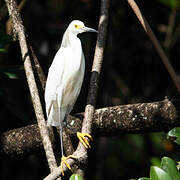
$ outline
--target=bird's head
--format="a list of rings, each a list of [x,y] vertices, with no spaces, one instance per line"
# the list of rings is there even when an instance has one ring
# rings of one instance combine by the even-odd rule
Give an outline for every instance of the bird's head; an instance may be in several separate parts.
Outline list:
[[[84,23],[78,20],[73,20],[68,27],[68,31],[70,31],[72,33],[77,35],[77,34],[85,32],[98,32],[96,30],[85,26]]]

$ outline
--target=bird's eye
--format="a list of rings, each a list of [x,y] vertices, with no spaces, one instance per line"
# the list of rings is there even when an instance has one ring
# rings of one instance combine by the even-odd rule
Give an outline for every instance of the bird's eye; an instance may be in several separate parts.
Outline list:
[[[75,25],[75,28],[78,28],[78,25]]]

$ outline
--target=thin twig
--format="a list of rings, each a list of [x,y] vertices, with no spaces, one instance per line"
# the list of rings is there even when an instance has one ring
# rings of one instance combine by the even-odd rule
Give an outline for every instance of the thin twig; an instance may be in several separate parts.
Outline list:
[[[50,170],[53,171],[57,166],[50,139],[48,133],[49,135],[48,131],[44,117],[42,108],[39,95],[38,90],[33,72],[30,56],[29,54],[30,54],[27,44],[26,40],[24,27],[19,13],[17,9],[17,5],[15,1],[16,0],[5,0],[8,8],[9,14],[12,20],[14,31],[17,35],[18,37],[21,50],[22,58],[24,61],[24,66],[27,79],[34,108],[38,124],[44,147]]]
[[[39,82],[40,82],[38,85],[42,86],[40,87],[44,93],[46,81],[46,78],[42,69],[36,56],[32,47],[33,46],[30,46],[30,50],[32,55],[32,59],[34,63],[35,68],[34,68],[37,74]]]
[[[151,29],[151,28],[144,16],[142,14],[139,8],[135,2],[134,0],[127,0],[130,6],[136,15],[145,31],[151,40],[154,45],[155,49],[161,58],[167,70],[179,93],[180,93],[180,82],[178,77],[169,61],[169,60],[163,49],[160,44],[156,37]]]
[[[37,85],[38,90],[42,107],[45,109],[44,94],[45,86],[46,82],[46,78],[43,71],[37,58],[32,47],[29,42],[27,42],[29,46],[28,48],[29,50],[30,56],[32,61],[31,62],[35,78]],[[49,127],[49,131],[52,131],[52,127]],[[45,113],[45,110],[44,111]]]
[[[175,22],[175,20],[177,12],[177,8],[172,8],[171,12],[170,13],[169,20],[167,28],[165,42],[164,43],[164,47],[167,49],[169,49],[170,46],[172,41],[172,34]]]

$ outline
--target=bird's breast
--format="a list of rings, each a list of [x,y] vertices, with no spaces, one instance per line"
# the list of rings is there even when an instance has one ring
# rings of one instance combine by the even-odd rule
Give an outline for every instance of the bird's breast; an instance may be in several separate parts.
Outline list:
[[[70,63],[68,63],[66,70],[66,72],[64,72],[64,76],[63,79],[65,79],[61,82],[64,82],[63,88],[62,103],[64,105],[74,104],[78,96],[79,95],[83,80],[84,76],[85,67],[84,56],[80,61],[79,65],[74,62]],[[78,59],[74,59],[75,62]]]

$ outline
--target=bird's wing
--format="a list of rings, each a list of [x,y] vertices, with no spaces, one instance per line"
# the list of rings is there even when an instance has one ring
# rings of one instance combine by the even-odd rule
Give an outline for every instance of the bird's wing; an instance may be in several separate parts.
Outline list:
[[[71,111],[75,102],[80,91],[84,75],[84,60],[83,58],[83,63],[81,63],[81,58],[79,53],[77,57],[74,51],[73,53],[72,48],[60,48],[60,49],[57,53],[49,70],[48,76],[46,84],[45,95],[46,107],[46,111],[48,118],[48,124],[52,126],[56,126],[60,125],[60,121],[61,123],[66,115]],[[80,64],[76,66],[74,59],[80,59]],[[81,66],[83,66],[83,70],[81,73]]]
[[[59,88],[62,86],[60,86],[63,74],[64,69],[64,65],[65,61],[63,57],[63,50],[59,50],[56,54],[54,59],[52,63],[50,68],[49,69],[48,75],[46,83],[45,92],[46,112],[49,121],[50,116],[52,118],[53,118],[52,115],[53,114],[57,113],[59,108],[58,109],[57,99],[60,103],[61,96],[60,95],[62,90]],[[56,114],[57,118],[53,117],[55,118],[54,121],[58,121],[55,119],[58,119],[58,114],[57,116]],[[57,91],[59,95],[57,98],[57,96]]]

